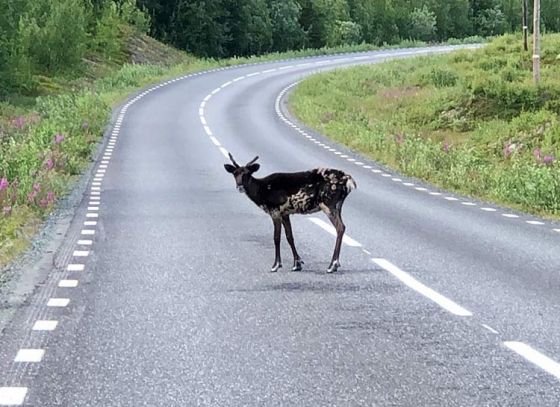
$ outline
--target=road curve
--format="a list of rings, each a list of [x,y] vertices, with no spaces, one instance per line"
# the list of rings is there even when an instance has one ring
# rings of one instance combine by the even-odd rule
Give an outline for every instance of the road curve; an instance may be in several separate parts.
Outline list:
[[[316,57],[228,68],[182,77],[142,92],[127,102],[117,114],[90,183],[50,273],[0,337],[0,405],[63,406],[490,406],[558,406],[560,399],[560,301],[557,294],[560,287],[560,225],[442,191],[394,173],[298,124],[285,108],[290,86],[315,71],[433,52],[448,52],[451,46]],[[223,170],[228,150],[242,163],[260,155],[260,176],[275,171],[294,171],[317,167],[335,167],[351,173],[359,185],[346,202],[343,214],[349,237],[342,251],[342,269],[332,276],[325,273],[335,241],[321,216],[293,217],[296,245],[306,264],[303,272],[267,272],[273,261],[272,223],[267,215],[236,191],[233,178]],[[284,265],[292,262],[287,245],[283,240]]]

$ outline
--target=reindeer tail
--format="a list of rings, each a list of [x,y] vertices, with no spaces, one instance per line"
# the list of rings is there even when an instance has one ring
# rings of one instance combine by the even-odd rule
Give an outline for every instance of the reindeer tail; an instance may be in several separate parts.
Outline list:
[[[355,180],[353,179],[351,175],[347,174],[345,174],[346,178],[347,178],[346,183],[346,187],[349,193],[355,189],[357,188],[357,184]]]

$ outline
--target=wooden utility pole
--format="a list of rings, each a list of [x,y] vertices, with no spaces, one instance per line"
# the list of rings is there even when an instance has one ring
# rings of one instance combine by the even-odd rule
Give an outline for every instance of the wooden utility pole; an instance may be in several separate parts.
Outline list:
[[[533,58],[533,77],[535,85],[539,84],[540,78],[540,0],[534,0],[534,5],[533,28]]]
[[[524,46],[524,50],[528,52],[528,8],[527,1],[529,0],[522,0],[522,27]]]

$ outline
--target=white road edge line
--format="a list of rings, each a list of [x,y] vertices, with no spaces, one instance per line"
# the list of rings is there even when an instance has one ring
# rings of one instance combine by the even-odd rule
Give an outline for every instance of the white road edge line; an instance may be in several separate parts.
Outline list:
[[[536,365],[550,374],[554,376],[558,379],[560,379],[560,364],[536,350],[530,346],[521,342],[511,341],[503,342],[506,347],[523,357],[530,362]]]
[[[333,226],[318,218],[314,217],[310,217],[308,220],[320,227],[326,231],[330,234],[336,237],[336,230]],[[345,234],[342,241],[345,244],[352,247],[362,247],[362,244],[353,239]]]
[[[410,288],[430,299],[452,314],[459,316],[473,316],[471,312],[449,299],[423,284],[387,260],[382,258],[373,258],[372,261],[382,268],[390,273]]]

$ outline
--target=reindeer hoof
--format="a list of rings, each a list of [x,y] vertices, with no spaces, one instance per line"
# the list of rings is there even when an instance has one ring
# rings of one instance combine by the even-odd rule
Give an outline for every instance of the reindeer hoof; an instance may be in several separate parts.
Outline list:
[[[302,266],[304,263],[304,261],[300,259],[294,262],[294,266],[292,267],[291,271],[300,271],[302,270]]]
[[[272,267],[270,271],[271,272],[277,272],[278,270],[278,269],[282,268],[282,264],[280,263],[275,263]]]
[[[340,266],[340,263],[337,261],[334,262],[333,261],[329,267],[328,266],[327,273],[333,273],[337,271]]]

